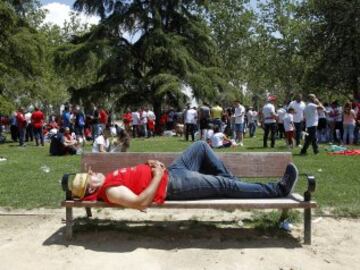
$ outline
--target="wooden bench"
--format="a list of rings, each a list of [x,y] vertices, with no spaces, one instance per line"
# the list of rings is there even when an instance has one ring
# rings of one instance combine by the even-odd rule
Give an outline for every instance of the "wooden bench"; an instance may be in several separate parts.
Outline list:
[[[317,203],[311,200],[311,193],[315,191],[315,180],[313,176],[308,176],[308,188],[303,197],[298,194],[292,194],[286,198],[266,199],[215,199],[184,201],[167,201],[162,205],[154,205],[150,207],[163,208],[184,208],[191,209],[206,208],[227,210],[244,209],[248,210],[253,209],[279,209],[283,211],[283,217],[289,209],[304,209],[304,244],[311,244],[311,209],[317,207]],[[242,178],[255,178],[282,177],[288,163],[292,161],[292,153],[217,153],[232,173]],[[162,161],[165,165],[169,165],[180,153],[109,153],[105,154],[97,153],[86,153],[82,155],[81,164],[81,171],[85,172],[87,168],[91,167],[93,171],[98,172],[107,173],[122,167],[129,167],[146,161],[150,159]],[[66,231],[65,236],[67,240],[71,240],[73,233],[73,207],[85,207],[88,218],[92,216],[91,208],[118,207],[116,206],[110,206],[102,202],[79,201],[71,199],[71,195],[67,191],[66,200],[60,204],[66,208]]]

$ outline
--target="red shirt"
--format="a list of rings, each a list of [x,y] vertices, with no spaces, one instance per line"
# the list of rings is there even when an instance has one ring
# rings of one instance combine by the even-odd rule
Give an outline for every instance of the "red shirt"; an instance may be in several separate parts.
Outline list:
[[[152,179],[152,174],[150,165],[142,164],[132,167],[119,169],[113,172],[108,174],[105,179],[104,183],[100,189],[96,192],[82,199],[88,201],[99,200],[111,204],[106,196],[106,192],[107,188],[115,186],[124,186],[130,189],[134,193],[138,195],[147,188],[150,183]],[[157,204],[163,204],[166,197],[166,190],[168,179],[168,173],[169,172],[165,171],[154,197],[153,202]]]
[[[132,116],[131,112],[130,112],[123,114],[123,120],[125,125],[129,125],[132,120]]]
[[[42,112],[39,110],[33,112],[31,117],[32,123],[35,128],[41,128],[43,125],[44,116]]]
[[[17,124],[18,128],[24,128],[26,125],[26,121],[23,113],[19,112],[17,112],[16,116]]]
[[[108,115],[105,110],[101,109],[99,113],[99,122],[102,124],[107,124],[108,120]]]

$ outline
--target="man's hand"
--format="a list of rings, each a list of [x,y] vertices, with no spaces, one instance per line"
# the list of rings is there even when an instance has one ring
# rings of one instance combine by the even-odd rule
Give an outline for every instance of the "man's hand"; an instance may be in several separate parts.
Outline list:
[[[157,177],[162,178],[163,174],[164,174],[165,168],[164,166],[161,166],[161,164],[163,165],[160,161],[159,163],[155,163],[152,167],[151,165],[153,177]]]

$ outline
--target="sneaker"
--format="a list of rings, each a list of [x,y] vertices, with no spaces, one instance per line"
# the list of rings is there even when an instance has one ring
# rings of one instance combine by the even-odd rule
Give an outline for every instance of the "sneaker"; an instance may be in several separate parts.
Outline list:
[[[298,170],[294,164],[293,163],[289,163],[286,168],[284,175],[280,181],[278,183],[279,186],[282,191],[284,196],[288,196],[291,192],[292,193],[298,180],[298,176],[299,174]]]

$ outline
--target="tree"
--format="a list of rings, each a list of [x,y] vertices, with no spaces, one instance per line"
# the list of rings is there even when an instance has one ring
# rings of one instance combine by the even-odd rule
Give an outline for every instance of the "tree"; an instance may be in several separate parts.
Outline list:
[[[210,100],[218,99],[220,93],[233,90],[222,70],[222,61],[218,54],[217,47],[210,35],[210,30],[204,20],[200,15],[200,11],[205,7],[206,1],[105,1],[100,6],[99,1],[77,0],[74,6],[77,10],[99,15],[102,19],[100,24],[89,33],[73,39],[71,43],[60,49],[57,58],[59,64],[71,70],[83,71],[85,67],[89,73],[97,71],[96,82],[89,84],[75,90],[79,96],[97,97],[101,96],[116,104],[131,105],[146,103],[152,104],[155,110],[159,114],[163,103],[179,105],[185,98],[181,90],[184,85],[188,85],[192,87],[195,97]]]
[[[319,1],[311,0],[303,3],[301,13],[303,20],[309,21],[309,26],[303,50],[307,50],[306,59],[313,62],[313,68],[307,72],[307,81],[313,87],[320,87],[329,89],[334,93],[340,93],[351,99],[351,95],[355,98],[360,99],[360,0],[325,0]]]
[[[51,61],[52,49],[52,45],[48,41],[46,35],[38,31],[35,27],[40,27],[40,21],[44,14],[42,10],[28,9],[22,9],[19,7],[10,5],[9,3],[0,2],[0,20],[1,24],[0,31],[0,53],[2,56],[0,60],[0,93],[3,97],[2,104],[13,104],[13,106],[27,106],[35,102],[40,103],[50,103],[57,104],[66,98],[66,90],[61,80],[54,71],[53,65]],[[31,1],[25,1],[29,6]],[[19,16],[18,10],[23,10]]]

